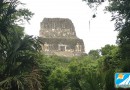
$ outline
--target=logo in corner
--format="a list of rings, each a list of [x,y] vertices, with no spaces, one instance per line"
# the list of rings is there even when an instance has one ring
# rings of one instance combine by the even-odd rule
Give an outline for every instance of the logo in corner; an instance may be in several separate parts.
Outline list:
[[[115,87],[118,88],[130,88],[130,73],[116,73],[115,76]]]

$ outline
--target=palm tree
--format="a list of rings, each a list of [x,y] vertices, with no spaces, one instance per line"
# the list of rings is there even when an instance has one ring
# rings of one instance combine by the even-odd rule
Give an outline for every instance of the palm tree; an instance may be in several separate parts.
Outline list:
[[[32,36],[27,36],[27,35],[22,38],[20,38],[15,36],[15,39],[11,37],[10,41],[8,45],[5,46],[7,46],[5,51],[4,52],[5,56],[4,54],[3,60],[2,58],[0,65],[1,63],[0,70],[1,70],[0,75],[3,78],[0,78],[0,87],[2,87],[6,90],[6,88],[12,90],[17,90],[21,89],[34,90],[32,89],[38,90],[40,89],[36,89],[34,89],[38,87],[41,88],[40,83],[39,79],[40,79],[39,75],[38,66],[39,55],[40,53],[38,49],[39,49],[39,45],[37,40],[36,38],[32,38]]]
[[[26,9],[21,9],[17,10],[16,7],[20,4],[22,4],[17,0],[0,0],[0,90],[39,90],[41,89],[40,78],[38,62],[40,58],[39,56],[40,54],[39,48],[40,50],[40,45],[38,39],[36,38],[31,37],[33,36],[24,35],[23,30],[23,28],[17,25],[15,22],[19,21],[19,19],[22,20],[27,19],[25,20],[29,20],[32,15],[32,13]],[[22,17],[25,19],[22,19],[20,18]]]

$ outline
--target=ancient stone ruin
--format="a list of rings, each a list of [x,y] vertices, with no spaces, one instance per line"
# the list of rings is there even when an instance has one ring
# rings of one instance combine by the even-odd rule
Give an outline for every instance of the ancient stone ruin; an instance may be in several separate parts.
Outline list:
[[[75,56],[79,56],[83,54],[84,52],[84,45],[83,40],[78,38],[76,35],[75,28],[71,20],[67,18],[44,18],[40,25],[40,30],[39,35],[40,33],[40,40],[41,40],[43,44],[42,45],[42,52],[46,54],[47,55],[55,55],[69,57]]]

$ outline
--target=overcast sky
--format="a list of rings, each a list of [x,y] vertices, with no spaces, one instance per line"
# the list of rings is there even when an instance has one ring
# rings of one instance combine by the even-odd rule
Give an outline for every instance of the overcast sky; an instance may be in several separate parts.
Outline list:
[[[79,38],[83,39],[85,44],[85,48],[86,52],[89,52],[89,50],[94,49],[99,49],[105,45],[108,44],[115,44],[116,40],[117,33],[118,32],[114,31],[114,22],[110,22],[111,18],[111,14],[110,13],[104,14],[102,7],[104,6],[101,6],[98,8],[97,17],[92,19],[92,15],[93,13],[91,9],[87,6],[85,2],[82,2],[82,0],[20,0],[27,5],[25,7],[29,9],[35,14],[32,18],[29,25],[27,22],[25,25],[25,33],[30,35],[34,35],[38,36],[39,34],[40,27],[40,23],[45,17],[50,18],[67,18],[71,19],[75,27],[76,33]],[[89,20],[90,22],[90,30],[89,27]]]

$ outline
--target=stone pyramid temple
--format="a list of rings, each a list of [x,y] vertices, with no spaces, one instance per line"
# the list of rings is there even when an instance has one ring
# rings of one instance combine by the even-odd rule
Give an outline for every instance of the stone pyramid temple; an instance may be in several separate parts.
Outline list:
[[[68,57],[79,56],[83,54],[84,52],[84,44],[83,40],[78,38],[76,35],[75,28],[71,20],[67,18],[44,18],[42,22],[40,24],[40,30],[39,34],[41,42],[43,43],[42,46],[42,52],[47,55],[55,55]]]

